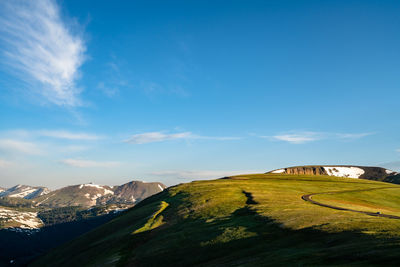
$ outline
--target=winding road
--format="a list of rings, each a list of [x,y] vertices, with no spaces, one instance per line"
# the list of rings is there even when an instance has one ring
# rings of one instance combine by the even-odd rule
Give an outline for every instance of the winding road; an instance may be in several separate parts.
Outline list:
[[[301,197],[304,200],[311,203],[316,205],[333,209],[338,210],[347,211],[365,214],[371,216],[379,217],[383,217],[393,219],[400,219],[400,216],[391,215],[387,214],[373,212],[363,211],[345,208],[340,207],[326,204],[319,202],[316,201],[312,199],[312,196],[316,195],[325,194],[330,194],[345,193],[352,192],[369,191],[382,189],[397,188],[399,187],[381,187],[379,188],[366,189],[356,190],[352,190],[338,191],[319,193],[306,194]]]

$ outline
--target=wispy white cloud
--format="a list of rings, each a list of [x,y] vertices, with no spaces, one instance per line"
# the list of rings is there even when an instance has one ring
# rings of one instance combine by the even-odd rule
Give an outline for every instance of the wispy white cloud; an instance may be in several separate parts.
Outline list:
[[[189,97],[190,95],[189,91],[187,91],[183,85],[179,84],[169,84],[165,85],[163,82],[164,86],[159,83],[151,81],[141,81],[138,86],[148,97],[153,97],[157,95],[167,94],[170,95],[174,95],[180,97]]]
[[[9,139],[0,139],[0,150],[10,153],[18,152],[21,153],[25,154],[34,155],[42,154],[42,150],[35,143],[17,140]]]
[[[96,161],[92,160],[76,159],[63,159],[65,160],[61,160],[60,163],[73,167],[84,168],[94,168],[94,167],[98,168],[102,168],[102,167],[106,168],[110,168],[119,166],[121,164],[120,162],[112,161]]]
[[[171,134],[167,134],[160,132],[149,132],[145,133],[132,135],[129,139],[125,140],[126,143],[137,144],[143,144],[156,142],[160,142],[170,140],[181,139],[185,139],[190,138],[191,134],[190,132],[186,132]]]
[[[54,0],[38,0],[32,1],[25,0],[21,1],[0,1],[0,23],[1,39],[4,45],[5,51],[3,51],[3,63],[20,73],[20,78],[29,84],[29,88],[33,88],[42,95],[49,101],[57,105],[66,106],[76,106],[81,104],[79,96],[81,90],[76,85],[76,81],[79,75],[79,69],[85,59],[85,42],[79,35],[73,34],[71,28],[62,20],[60,12],[60,8]]]
[[[219,170],[192,170],[194,171],[188,170],[166,170],[164,171],[159,171],[148,173],[151,175],[163,177],[183,179],[208,179],[219,178],[229,176],[244,174],[261,173],[265,172],[266,171],[248,170],[229,171]]]
[[[63,146],[59,148],[59,151],[62,153],[73,153],[85,151],[90,149],[90,147],[78,145],[66,145],[68,146]]]
[[[131,136],[131,137],[124,141],[124,142],[134,144],[142,144],[158,142],[166,141],[171,140],[186,139],[198,139],[219,140],[235,140],[240,138],[234,137],[212,137],[196,135],[190,132],[185,132],[175,133],[169,134],[161,132],[148,132],[146,133],[136,134]]]
[[[142,81],[140,84],[140,88],[144,91],[145,94],[149,96],[154,94],[156,93],[160,93],[165,91],[165,90],[162,86],[155,82],[147,82]]]
[[[284,141],[295,144],[300,144],[313,141],[319,140],[320,138],[317,134],[308,132],[309,133],[290,134],[276,135],[271,138],[273,138],[277,140]]]
[[[397,151],[395,152],[399,152],[400,154],[400,148],[395,150]]]
[[[352,140],[358,139],[375,134],[373,133],[339,133],[317,132],[291,132],[289,133],[282,134],[271,136],[260,136],[260,137],[269,139],[274,140],[283,141],[294,144],[302,144],[319,140],[333,139]]]
[[[376,133],[369,132],[367,133],[339,133],[335,134],[340,138],[345,139],[358,139],[375,134]]]
[[[105,84],[105,82],[99,82],[97,86],[98,89],[106,95],[106,96],[111,98],[119,94],[119,89],[115,84],[111,85]]]
[[[89,133],[81,132],[77,132],[65,130],[45,130],[47,129],[39,130],[31,130],[18,129],[14,130],[0,131],[0,136],[5,136],[12,137],[25,140],[28,139],[35,139],[41,137],[46,137],[58,139],[75,140],[89,141],[98,140],[105,137],[100,135]]]
[[[0,168],[3,168],[8,167],[12,165],[12,162],[7,160],[1,159],[0,160]]]
[[[106,96],[110,98],[115,97],[119,95],[122,88],[133,88],[132,74],[130,70],[126,66],[125,61],[119,59],[113,55],[112,57],[112,61],[104,65],[103,74],[105,74],[101,76],[102,80],[99,81],[96,88]]]
[[[60,139],[77,140],[87,140],[85,141],[96,140],[100,139],[103,137],[97,135],[85,133],[79,133],[62,130],[42,130],[37,132],[38,135],[48,137]]]

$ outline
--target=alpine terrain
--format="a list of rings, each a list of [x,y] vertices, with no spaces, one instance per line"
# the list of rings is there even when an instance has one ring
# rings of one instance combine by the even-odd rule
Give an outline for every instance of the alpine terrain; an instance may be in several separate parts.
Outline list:
[[[301,166],[285,168],[274,170],[267,173],[277,173],[299,175],[326,175],[339,177],[375,180],[393,183],[400,184],[400,173],[387,169],[379,167],[353,166],[340,165],[320,166],[308,166]]]
[[[153,182],[132,181],[118,186],[103,186],[90,183],[68,186],[52,191],[44,187],[35,187],[24,185],[19,185],[0,191],[0,239],[10,241],[0,243],[0,265],[9,263],[18,264],[23,264],[47,250],[68,240],[84,233],[108,221],[147,197],[160,192],[167,187],[161,183]]]
[[[50,252],[33,262],[32,266],[208,266],[328,265],[370,265],[397,264],[400,258],[400,185],[380,181],[391,179],[399,174],[381,168],[346,166],[307,166],[281,169],[264,174],[240,175],[214,180],[197,181],[171,187],[146,199],[107,223]]]

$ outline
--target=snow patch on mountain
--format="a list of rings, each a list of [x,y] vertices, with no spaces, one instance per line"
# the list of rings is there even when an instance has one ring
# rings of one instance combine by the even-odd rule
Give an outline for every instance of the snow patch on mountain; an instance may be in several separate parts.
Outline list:
[[[270,173],[281,173],[285,172],[285,169],[277,169],[279,170],[275,170]]]
[[[106,188],[105,188],[102,186],[94,184],[81,184],[79,187],[79,189],[81,189],[85,187],[91,187],[99,189],[104,190],[104,195],[111,194],[112,194],[113,196],[114,192]]]
[[[0,219],[4,220],[7,224],[11,225],[11,227],[25,228],[28,229],[35,229],[40,228],[43,224],[43,222],[37,217],[38,213],[36,212],[25,212],[14,210],[4,208],[0,208]]]
[[[21,198],[30,199],[47,194],[51,191],[47,188],[43,187],[34,187],[23,185],[18,185],[2,191],[0,191],[0,197],[6,197]]]
[[[102,197],[102,194],[97,194],[93,196],[92,197],[91,199],[93,200],[96,200],[97,198]]]
[[[159,183],[158,185],[159,188],[162,192],[164,189]]]
[[[9,197],[14,197],[23,198],[27,196],[28,195],[29,195],[37,190],[38,189],[28,189],[30,190],[26,190],[18,193],[12,194],[12,193],[7,196]]]
[[[332,176],[350,178],[361,178],[359,177],[365,173],[366,172],[362,169],[357,167],[323,167],[327,173],[328,175]]]
[[[384,171],[388,174],[392,175],[396,175],[397,173],[397,172],[387,169]]]
[[[112,194],[113,196],[114,192],[105,188],[102,189],[104,189],[104,193],[105,195],[110,194]]]

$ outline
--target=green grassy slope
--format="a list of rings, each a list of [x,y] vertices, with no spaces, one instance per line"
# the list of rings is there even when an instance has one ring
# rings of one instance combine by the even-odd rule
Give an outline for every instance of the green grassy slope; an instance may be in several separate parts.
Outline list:
[[[399,216],[400,216],[400,187],[395,187],[393,188],[385,188],[379,189],[379,192],[368,191],[348,192],[342,192],[330,194],[321,194],[313,196],[313,199],[317,201],[322,202],[325,204],[332,205],[344,208],[353,209],[362,211],[373,212],[377,212]]]
[[[198,181],[173,187],[143,201],[129,211],[108,223],[53,251],[35,262],[33,266],[188,266],[245,266],[280,265],[315,265],[326,264],[341,265],[396,264],[400,259],[400,220],[376,217],[358,213],[330,209],[312,204],[301,199],[303,194],[350,190],[361,190],[388,186],[393,187],[392,191],[385,189],[359,193],[357,197],[332,195],[325,199],[325,195],[316,195],[315,199],[322,202],[343,200],[360,205],[367,199],[373,201],[375,206],[389,214],[400,211],[400,201],[395,192],[400,190],[400,186],[373,181],[322,176],[305,176],[270,174],[246,175],[210,181]],[[382,194],[391,195],[386,199]]]

